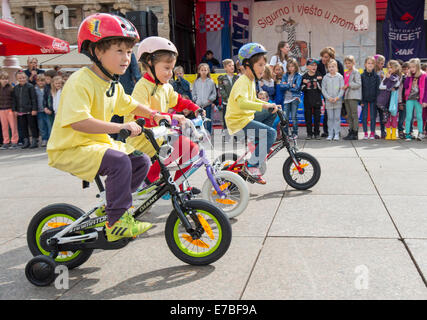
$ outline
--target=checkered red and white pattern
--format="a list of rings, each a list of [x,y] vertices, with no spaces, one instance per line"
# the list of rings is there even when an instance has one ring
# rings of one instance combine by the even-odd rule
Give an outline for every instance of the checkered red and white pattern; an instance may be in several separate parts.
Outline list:
[[[217,31],[221,30],[224,26],[225,20],[224,22],[224,18],[216,14],[207,14],[205,19],[206,27],[206,31],[209,32],[213,31]]]

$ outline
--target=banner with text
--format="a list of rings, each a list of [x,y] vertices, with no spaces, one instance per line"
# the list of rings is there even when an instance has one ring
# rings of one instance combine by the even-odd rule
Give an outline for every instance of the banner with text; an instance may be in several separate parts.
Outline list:
[[[426,52],[425,38],[424,21],[424,8],[425,4],[424,0],[415,0],[404,2],[397,0],[389,0],[383,29],[384,37],[384,50],[386,59],[400,59],[404,61],[417,57],[422,58],[427,57]]]
[[[376,12],[375,1],[363,0],[326,0],[322,1],[312,0],[301,1],[293,0],[278,0],[276,1],[256,2],[252,3],[251,27],[252,31],[252,41],[262,43],[269,52],[269,58],[276,53],[278,42],[283,40],[288,42],[291,48],[291,55],[298,60],[301,66],[304,66],[309,56],[317,58],[323,48],[329,46],[334,47],[337,57],[342,59],[347,54],[355,55],[356,60],[362,61],[362,56],[375,53],[371,52],[367,53],[363,51],[364,42],[375,43],[376,33]],[[370,36],[374,40],[366,41],[366,36]],[[373,51],[376,45],[371,45]]]

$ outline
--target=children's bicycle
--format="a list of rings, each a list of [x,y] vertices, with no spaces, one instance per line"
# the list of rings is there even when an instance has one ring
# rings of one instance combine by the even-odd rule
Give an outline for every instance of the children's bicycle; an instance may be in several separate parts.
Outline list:
[[[76,268],[88,260],[94,249],[112,250],[124,248],[133,238],[123,238],[113,242],[107,240],[105,232],[105,223],[107,219],[104,206],[100,204],[86,212],[70,204],[58,203],[43,208],[32,218],[27,231],[27,241],[30,251],[34,256],[26,265],[25,272],[27,279],[33,284],[39,286],[48,286],[56,279],[55,269],[57,265],[64,265],[69,269]],[[155,148],[161,169],[162,177],[152,185],[154,193],[132,212],[135,218],[143,214],[158,200],[167,193],[171,193],[171,201],[173,209],[167,219],[165,229],[165,236],[168,247],[177,258],[186,263],[193,265],[208,265],[220,259],[228,250],[232,237],[232,231],[230,223],[223,211],[205,200],[194,200],[190,192],[181,192],[158,155],[160,148],[155,139],[153,130],[144,128],[144,119],[138,119],[137,123],[142,127],[142,131]],[[95,181],[101,194],[105,194],[104,186],[99,176],[96,176]],[[120,133],[125,136],[131,134],[126,129]],[[159,129],[165,128],[165,123],[162,119]],[[139,197],[137,192],[134,197]]]
[[[259,168],[262,175],[266,172],[267,166],[266,162],[284,148],[288,150],[289,156],[284,163],[282,169],[283,176],[288,185],[299,190],[305,190],[314,186],[320,178],[321,172],[321,168],[316,158],[307,153],[298,151],[297,143],[296,139],[289,137],[285,129],[288,122],[284,115],[282,110],[278,109],[277,113],[280,120],[279,125],[281,134],[271,148],[264,162]],[[245,169],[245,161],[255,150],[256,144],[248,140],[248,149],[241,157],[234,153],[225,153],[215,159],[214,164],[224,170],[237,173],[250,183],[256,183],[256,181]]]
[[[207,155],[206,150],[203,145],[208,144],[213,148],[210,140],[210,136],[205,128],[204,123],[210,120],[200,116],[191,120],[187,120],[187,128],[175,128],[179,133],[188,137],[194,142],[198,144],[199,150],[199,154],[188,161],[180,165],[172,166],[168,166],[169,171],[180,170],[184,170],[189,167],[192,167],[175,181],[178,185],[183,184],[183,189],[188,190],[189,185],[188,178],[196,172],[200,167],[205,166],[207,178],[203,185],[201,193],[202,198],[211,202],[216,206],[220,207],[229,218],[235,217],[241,214],[246,208],[249,202],[249,189],[243,178],[233,172],[223,171],[212,165]]]

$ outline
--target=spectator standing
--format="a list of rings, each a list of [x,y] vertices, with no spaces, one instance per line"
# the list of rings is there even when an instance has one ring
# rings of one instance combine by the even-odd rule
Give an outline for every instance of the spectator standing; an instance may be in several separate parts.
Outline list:
[[[22,71],[18,71],[16,76],[18,83],[14,88],[14,93],[13,93],[15,109],[17,114],[18,127],[21,129],[23,141],[23,149],[30,147],[31,148],[38,148],[38,137],[39,135],[37,123],[37,100],[34,86],[28,82],[26,73]],[[32,138],[30,143],[30,133]]]
[[[293,127],[292,130],[292,134],[294,139],[298,138],[298,126],[297,113],[298,107],[301,101],[301,91],[302,77],[299,73],[299,69],[298,62],[294,58],[290,58],[287,63],[287,71],[283,76],[282,81],[279,85],[279,89],[283,92],[284,96],[284,100],[283,102],[287,118],[292,120]]]
[[[362,99],[361,103],[362,109],[362,124],[364,132],[364,139],[368,139],[368,124],[367,126],[368,112],[370,115],[370,134],[369,139],[375,139],[376,115],[376,109],[377,111],[376,103],[379,92],[380,78],[375,71],[375,60],[373,56],[370,56],[365,59],[365,70],[361,76],[362,92]]]
[[[37,108],[38,106],[37,115],[38,126],[40,134],[42,140],[41,147],[46,147],[50,134],[52,126],[52,121],[49,115],[45,111],[46,107],[45,106],[45,101],[44,99],[45,93],[51,86],[47,87],[45,81],[45,76],[42,74],[37,77],[36,82],[35,90],[37,102]],[[49,110],[46,111],[50,112]]]
[[[261,79],[259,82],[259,86],[261,91],[263,91],[267,92],[270,99],[273,100],[275,99],[276,90],[275,85],[275,81],[273,76],[272,71],[269,66],[267,66]]]
[[[190,82],[185,79],[184,78],[184,69],[182,66],[178,66],[174,68],[175,80],[174,79],[171,83],[173,87],[175,92],[176,92],[182,96],[187,99],[192,99],[191,86]]]
[[[239,77],[239,76],[234,74],[234,68],[235,70],[234,62],[230,59],[224,59],[223,62],[223,66],[226,72],[226,74],[218,77],[218,82],[219,94],[221,98],[222,109],[223,127],[223,135],[228,139],[229,137],[225,120],[225,116],[227,108],[228,99],[233,86]]]
[[[211,79],[209,65],[205,63],[201,63],[198,67],[197,72],[197,78],[193,85],[192,96],[193,100],[195,104],[204,109],[208,118],[212,119],[212,109],[215,105],[214,104],[215,99],[216,101],[217,95],[216,86],[213,80]],[[206,125],[209,132],[212,132],[212,123],[207,121]]]
[[[347,122],[349,126],[348,134],[343,140],[358,140],[359,119],[358,116],[358,104],[362,97],[361,88],[361,77],[359,72],[356,68],[356,62],[353,56],[349,55],[344,58],[344,62],[347,70],[344,75],[344,88],[345,92],[344,97],[344,102],[346,110],[347,116]]]
[[[0,118],[2,131],[3,141],[0,149],[17,149],[18,137],[17,123],[14,105],[13,94],[13,88],[9,81],[9,77],[8,73],[3,71],[4,72],[0,72]],[[9,127],[11,132],[11,136],[10,138],[9,131]]]
[[[409,61],[409,74],[404,83],[406,102],[406,141],[410,141],[412,138],[410,134],[410,127],[412,115],[415,108],[415,113],[417,118],[418,134],[417,139],[421,141],[424,137],[423,131],[422,114],[422,108],[426,106],[427,100],[426,102],[427,95],[425,91],[426,74],[422,72],[421,67],[420,59],[414,58]]]
[[[342,75],[338,73],[338,65],[335,60],[331,59],[328,64],[328,69],[329,73],[326,74],[322,81],[322,93],[325,99],[325,103],[328,116],[328,122],[329,134],[326,140],[339,140],[341,111],[342,105],[342,99],[344,95],[344,80]]]
[[[322,77],[317,69],[317,61],[313,59],[308,59],[306,64],[307,68],[307,72],[302,76],[302,91],[304,94],[304,111],[307,133],[307,140],[313,139],[313,135],[316,140],[320,140],[320,120],[322,101],[322,94],[320,85],[322,81]],[[313,128],[313,117],[314,119],[314,131]]]
[[[336,60],[335,56],[336,50],[332,47],[326,47],[321,50],[320,55],[321,59],[319,64],[318,66],[318,70],[321,75],[324,79],[325,76],[328,71],[328,64],[331,59],[335,60],[337,64],[338,72],[339,73],[343,76],[344,76],[344,68],[342,64],[339,60]],[[328,131],[328,114],[325,109],[323,121],[323,132],[322,137],[326,137],[329,136]]]
[[[409,66],[408,62],[407,62],[402,63],[401,71],[402,69],[401,78],[399,89],[399,113],[398,126],[399,138],[401,139],[405,139],[404,127],[404,123],[406,116],[406,100],[404,86],[405,81],[409,70]],[[412,123],[412,118],[411,116],[410,133],[411,135],[412,133],[413,126]],[[424,107],[423,111],[423,113],[425,109]]]
[[[282,65],[283,69],[286,70],[287,60],[288,62],[289,56],[290,48],[289,44],[285,41],[280,41],[278,44],[276,54],[271,57],[270,62],[270,66],[274,66],[278,64]]]
[[[34,86],[36,85],[36,81],[37,75],[45,72],[45,71],[38,68],[38,62],[37,58],[33,57],[28,57],[27,62],[27,67],[29,67],[25,70],[24,71],[28,78],[28,82]]]

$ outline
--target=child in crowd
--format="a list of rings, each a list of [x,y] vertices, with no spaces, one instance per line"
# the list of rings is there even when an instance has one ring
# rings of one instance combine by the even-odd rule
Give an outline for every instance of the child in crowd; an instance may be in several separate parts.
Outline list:
[[[302,76],[302,85],[301,89],[304,94],[304,111],[307,133],[307,140],[313,139],[313,135],[316,140],[320,140],[320,123],[322,100],[322,96],[321,87],[322,77],[317,69],[317,61],[314,59],[308,59],[306,64],[307,68],[307,72]],[[314,118],[314,131],[313,128],[313,116]]]
[[[109,122],[113,114],[121,116],[132,114],[150,118],[157,123],[163,119],[170,119],[149,108],[126,94],[122,86],[118,81],[118,75],[124,74],[131,60],[132,48],[139,39],[138,33],[132,24],[124,18],[104,13],[98,13],[89,16],[83,20],[78,31],[78,52],[88,56],[94,63],[89,67],[84,67],[72,74],[64,86],[47,148],[49,165],[58,169],[72,174],[84,180],[93,181],[96,175],[105,176],[106,215],[105,232],[108,241],[134,237],[148,230],[152,224],[135,220],[128,210],[132,205],[132,195],[144,180],[151,164],[150,158],[146,155],[138,155],[134,153],[134,147],[114,140],[107,134],[118,133],[123,129],[129,130],[133,138],[141,133],[141,128],[136,122],[119,123]],[[95,35],[92,28],[95,24],[99,27]]]
[[[37,116],[38,126],[40,133],[41,139],[42,137],[41,147],[46,147],[50,134],[52,126],[53,121],[52,121],[49,113],[48,115],[45,111],[46,108],[44,102],[45,91],[47,90],[46,87],[45,74],[41,74],[37,76],[36,81],[35,91],[37,100],[37,107],[38,105]]]
[[[401,79],[399,89],[399,113],[398,124],[399,138],[401,139],[405,139],[404,127],[404,123],[406,116],[406,102],[404,86],[405,81],[409,70],[409,66],[408,62],[404,62],[401,66],[402,71],[401,75]],[[413,127],[412,122],[412,118],[411,116],[410,133],[412,136],[412,131]]]
[[[269,96],[268,92],[264,91],[259,91],[257,96],[259,97],[257,98],[266,102],[271,102],[270,98],[269,100]]]
[[[1,150],[8,149],[14,149],[18,148],[18,133],[16,116],[13,95],[13,88],[9,81],[9,76],[7,72],[2,71],[0,74],[0,117],[2,132],[3,139],[3,143],[0,147]],[[11,137],[9,134],[9,127],[11,132]]]
[[[172,85],[175,91],[182,96],[186,96],[190,98],[190,100],[192,96],[191,93],[191,87],[190,83],[186,80],[184,78],[184,69],[182,66],[178,66],[174,68],[175,80],[172,81]]]
[[[226,59],[222,61],[224,69],[225,69],[226,73],[225,75],[220,75],[218,78],[218,84],[219,94],[221,98],[223,118],[223,124],[224,136],[227,129],[225,118],[226,111],[227,109],[228,99],[233,86],[239,77],[236,75],[234,73],[235,68],[233,60],[229,59]],[[226,135],[226,139],[229,137]]]
[[[279,86],[282,80],[284,73],[284,69],[282,65],[280,64],[276,64],[273,68],[272,74],[275,82],[275,97],[274,101],[276,105],[280,105],[283,111],[284,103],[284,94],[285,93],[280,90]]]
[[[397,113],[393,116],[390,111],[390,99],[392,91],[398,90],[400,83],[400,74],[401,70],[400,65],[396,60],[390,60],[387,66],[387,72],[379,87],[379,94],[377,100],[377,108],[383,111],[386,130],[386,140],[396,139],[396,132],[398,117]],[[396,99],[396,108],[398,102]]]
[[[150,105],[153,110],[171,118],[183,126],[186,124],[186,119],[181,113],[194,112],[197,117],[202,110],[190,100],[184,99],[173,88],[168,82],[172,77],[172,73],[178,54],[177,50],[174,44],[167,39],[153,36],[146,38],[140,43],[136,57],[147,71],[143,76],[136,84],[131,96],[145,105]],[[179,165],[188,161],[197,154],[198,150],[197,145],[188,138],[184,136],[177,136],[170,142],[173,147],[173,153],[163,162],[166,166],[179,158]],[[151,157],[156,153],[155,149],[145,136],[140,136],[127,139],[127,143],[135,148]],[[159,179],[160,171],[160,164],[156,161],[151,167],[147,176],[147,183],[152,183]],[[191,167],[189,166],[181,170],[176,171],[174,179],[176,180],[182,176]],[[145,125],[148,127],[158,126],[157,124],[147,120]],[[124,120],[131,121],[134,119],[134,115],[127,115]],[[158,142],[160,146],[164,140],[160,138]],[[169,109],[175,113],[170,113]]]
[[[376,115],[376,103],[379,92],[379,86],[381,81],[379,75],[375,71],[375,64],[376,62],[374,57],[368,56],[365,60],[365,70],[361,76],[362,92],[361,107],[362,105],[362,122],[364,133],[364,139],[368,139],[368,126],[367,122],[368,118],[368,113],[370,113],[370,139],[375,139]]]
[[[338,73],[338,65],[335,59],[331,59],[327,66],[329,72],[324,76],[322,83],[322,93],[325,99],[325,106],[327,111],[328,117],[328,135],[327,140],[339,140],[341,111],[342,105],[342,99],[344,95],[344,80],[342,75]]]
[[[273,101],[275,97],[276,88],[275,87],[275,81],[271,70],[269,66],[267,66],[261,79],[259,82],[259,87],[260,91],[264,91],[268,93],[269,96]]]
[[[385,58],[383,55],[377,54],[374,57],[376,61],[375,70],[375,71],[379,76],[381,81],[384,79],[385,75],[383,68],[384,68],[385,62]],[[379,116],[380,128],[381,132],[381,136],[375,136],[376,139],[382,138],[382,139],[386,137],[384,114],[383,110],[378,108],[378,105],[377,107],[374,114],[375,118],[373,118],[376,122],[377,113]]]
[[[39,133],[37,123],[37,101],[34,86],[28,82],[27,75],[22,71],[18,71],[16,75],[18,83],[14,88],[14,92],[13,93],[15,109],[17,113],[18,128],[21,129],[23,144],[22,148],[38,148],[38,139]],[[30,133],[31,131],[31,145],[30,142]]]
[[[214,102],[217,96],[217,91],[216,86],[214,82],[211,78],[209,66],[207,63],[201,63],[197,69],[197,78],[193,85],[192,96],[194,103],[204,109],[208,118],[212,118],[212,113],[214,106]],[[206,122],[206,128],[208,132],[212,133],[212,122]]]
[[[56,114],[57,112],[60,99],[63,85],[64,83],[62,76],[55,76],[52,80],[52,82],[50,90],[50,94],[52,98],[52,103],[51,105],[53,113]]]
[[[284,97],[283,103],[287,118],[292,120],[293,127],[292,130],[292,136],[294,139],[298,138],[298,126],[297,113],[298,107],[301,101],[301,89],[302,77],[299,73],[299,67],[297,62],[293,57],[287,61],[286,72],[283,76],[282,81],[279,86],[279,90],[283,91]]]
[[[420,59],[414,58],[409,61],[409,72],[408,76],[405,81],[404,85],[406,102],[406,141],[411,141],[410,128],[413,113],[415,108],[416,117],[417,119],[418,133],[417,140],[422,140],[424,137],[423,130],[422,113],[422,109],[426,102],[427,104],[427,95],[425,91],[426,75],[421,69],[421,64]]]
[[[267,60],[266,56],[267,52],[263,46],[257,43],[247,43],[240,48],[239,53],[239,59],[245,69],[245,74],[237,80],[232,89],[228,102],[227,112],[225,118],[228,130],[231,135],[242,131],[245,135],[254,137],[257,144],[255,149],[251,157],[245,165],[245,170],[257,183],[264,184],[266,183],[261,174],[259,167],[264,162],[268,152],[275,141],[276,137],[276,131],[271,127],[276,116],[277,106],[266,102],[257,98],[255,82],[260,79],[266,67]],[[260,113],[260,117],[255,118],[255,112],[273,108],[273,113]]]
[[[362,97],[361,80],[361,76],[355,65],[356,65],[355,57],[349,55],[344,58],[344,63],[347,70],[344,74],[344,88],[345,92],[344,97],[344,102],[347,114],[347,122],[349,125],[349,130],[348,135],[343,140],[358,140],[359,119],[358,116],[358,104]]]

